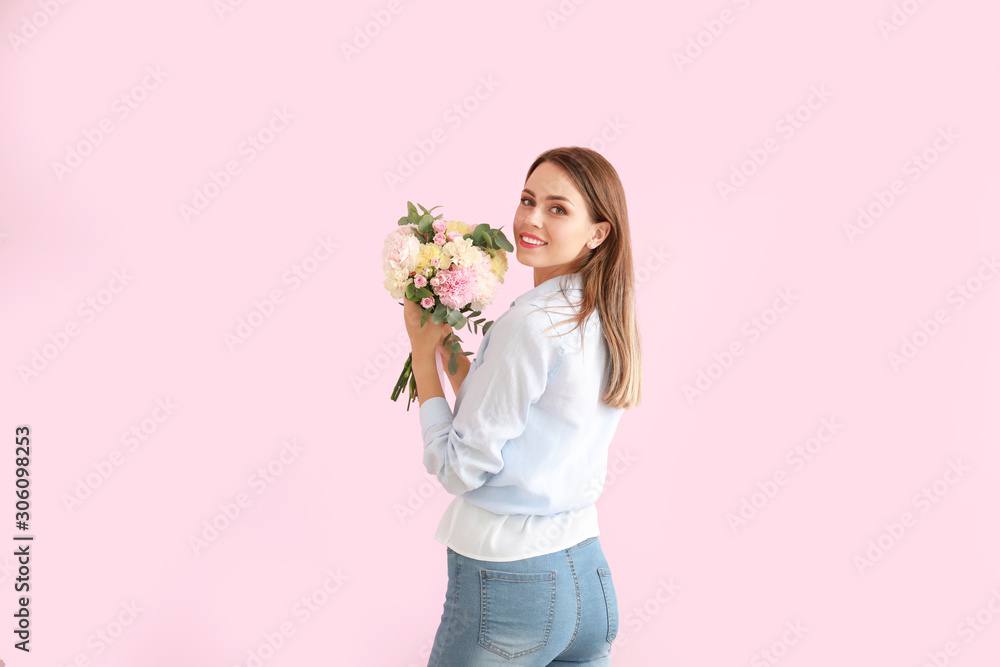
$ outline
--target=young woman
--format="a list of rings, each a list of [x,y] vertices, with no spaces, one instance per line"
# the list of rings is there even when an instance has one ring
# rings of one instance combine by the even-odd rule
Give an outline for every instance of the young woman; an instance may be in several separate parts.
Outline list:
[[[406,299],[404,312],[418,394],[424,465],[454,497],[440,522],[434,539],[447,546],[448,582],[443,613],[429,661],[429,667],[475,667],[489,665],[607,665],[620,622],[612,572],[601,548],[595,502],[601,493],[607,470],[608,448],[623,411],[641,401],[642,367],[634,297],[633,264],[625,196],[618,174],[603,156],[587,148],[569,147],[545,151],[531,164],[512,225],[517,262],[533,268],[535,287],[515,299],[484,336],[474,361],[459,355],[459,373],[450,377],[456,396],[454,414],[447,403],[435,364],[436,349],[446,362],[450,351],[440,344],[451,328],[428,321],[420,327],[421,306]]]

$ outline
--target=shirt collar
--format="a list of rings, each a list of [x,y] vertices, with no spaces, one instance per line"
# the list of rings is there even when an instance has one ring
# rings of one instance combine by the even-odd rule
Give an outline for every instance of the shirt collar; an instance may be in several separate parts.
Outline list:
[[[563,287],[568,291],[583,291],[582,282],[582,277],[580,273],[571,273],[554,277],[547,280],[521,295],[517,297],[511,303],[511,308],[517,304],[525,303],[559,292]]]

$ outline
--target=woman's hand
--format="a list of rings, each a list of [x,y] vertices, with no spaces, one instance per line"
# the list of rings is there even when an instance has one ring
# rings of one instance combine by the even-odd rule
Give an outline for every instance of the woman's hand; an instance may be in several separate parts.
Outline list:
[[[404,319],[412,350],[414,354],[433,354],[436,348],[446,336],[452,332],[452,328],[448,323],[435,324],[430,315],[421,327],[420,321],[425,311],[418,303],[404,298]]]

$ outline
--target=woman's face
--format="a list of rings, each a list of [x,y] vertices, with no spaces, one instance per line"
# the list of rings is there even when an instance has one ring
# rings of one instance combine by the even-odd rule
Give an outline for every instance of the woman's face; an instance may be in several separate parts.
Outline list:
[[[583,198],[562,169],[551,162],[545,161],[538,165],[527,180],[513,222],[514,237],[511,241],[515,247],[517,260],[524,265],[534,267],[535,287],[546,280],[567,273],[569,264],[582,255],[591,252],[591,244],[595,247],[606,238],[611,224],[605,221],[595,223],[590,220]],[[527,235],[533,240],[541,240],[545,244],[531,245],[522,235]]]

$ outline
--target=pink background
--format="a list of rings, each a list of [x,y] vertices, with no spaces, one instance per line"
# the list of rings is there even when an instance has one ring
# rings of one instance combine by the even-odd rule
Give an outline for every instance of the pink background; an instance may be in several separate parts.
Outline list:
[[[559,145],[594,146],[615,165],[626,187],[636,263],[645,373],[644,402],[625,415],[611,448],[612,472],[599,503],[603,543],[617,587],[622,627],[612,656],[615,665],[925,665],[994,666],[1000,654],[1000,456],[998,450],[1000,299],[997,181],[1000,5],[990,2],[692,2],[662,7],[640,2],[224,2],[17,1],[3,3],[0,246],[2,465],[10,543],[0,560],[0,604],[10,625],[14,608],[14,427],[31,426],[31,654],[16,651],[9,631],[0,647],[6,665],[250,665],[257,654],[265,665],[424,665],[445,600],[446,550],[431,537],[450,496],[422,467],[418,414],[388,399],[408,350],[400,309],[381,286],[380,245],[411,199],[455,219],[510,228],[527,169],[541,151]],[[514,261],[490,319],[533,285],[530,270]],[[251,336],[231,349],[225,339],[260,307]],[[878,214],[851,235],[861,206]],[[385,179],[404,162],[413,166],[393,185]],[[745,174],[727,197],[718,186]],[[191,216],[197,192],[211,197]],[[688,400],[701,372],[703,393]],[[205,525],[224,527],[209,542]],[[808,462],[793,452],[812,445]],[[466,330],[467,350],[481,338]]]

